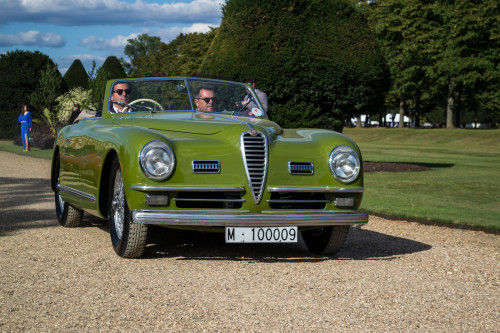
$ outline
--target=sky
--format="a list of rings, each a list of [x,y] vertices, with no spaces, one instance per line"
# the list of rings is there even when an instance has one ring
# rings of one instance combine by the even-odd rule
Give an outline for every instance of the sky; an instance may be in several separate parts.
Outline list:
[[[130,60],[123,53],[127,40],[145,33],[151,36],[159,36],[163,42],[167,43],[176,38],[180,33],[207,32],[210,28],[219,26],[222,18],[221,6],[225,0],[52,0],[0,0],[0,55],[14,50],[39,51],[49,56],[57,65],[63,75],[75,59],[80,59],[87,71],[91,70],[94,59],[99,67],[108,56],[124,57],[126,61]]]

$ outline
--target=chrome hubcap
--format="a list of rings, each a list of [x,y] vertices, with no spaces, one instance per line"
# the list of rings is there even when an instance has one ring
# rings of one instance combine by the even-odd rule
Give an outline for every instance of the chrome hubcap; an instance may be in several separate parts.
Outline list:
[[[64,203],[65,203],[60,194],[60,176],[58,176],[57,183],[57,194],[60,210],[61,208],[61,212],[63,211],[64,207]]]
[[[111,205],[113,220],[114,225],[117,237],[120,239],[122,238],[124,222],[125,204],[125,197],[124,192],[122,175],[120,170],[118,170],[115,177],[113,192],[113,196]]]

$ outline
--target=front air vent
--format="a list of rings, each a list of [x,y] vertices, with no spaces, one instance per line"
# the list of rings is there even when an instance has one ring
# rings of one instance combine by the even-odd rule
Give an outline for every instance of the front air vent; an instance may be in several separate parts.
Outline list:
[[[265,134],[252,130],[242,134],[241,138],[242,154],[248,181],[254,201],[257,205],[260,201],[264,190],[267,172],[267,154],[268,156],[267,142]]]
[[[192,167],[193,173],[198,174],[216,173],[220,173],[220,161],[214,160],[194,160],[192,163]]]
[[[312,162],[311,162],[292,161],[288,163],[288,170],[290,174],[295,175],[313,175],[314,173],[314,167]]]

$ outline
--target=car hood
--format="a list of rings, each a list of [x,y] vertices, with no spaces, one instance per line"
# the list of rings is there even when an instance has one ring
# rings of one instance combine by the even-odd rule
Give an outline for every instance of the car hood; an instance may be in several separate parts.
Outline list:
[[[175,113],[170,113],[136,114],[127,114],[115,116],[112,122],[116,125],[127,126],[137,126],[156,130],[208,135],[216,134],[226,129],[237,126],[242,127],[242,131],[249,130],[252,128],[263,131],[272,136],[281,134],[281,128],[275,123],[265,119],[261,119],[218,114],[214,114],[187,112],[177,112]]]

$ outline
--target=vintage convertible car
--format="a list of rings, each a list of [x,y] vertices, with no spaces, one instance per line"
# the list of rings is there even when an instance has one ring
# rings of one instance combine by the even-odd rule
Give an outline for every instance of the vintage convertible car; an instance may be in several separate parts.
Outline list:
[[[363,176],[360,150],[352,140],[336,132],[317,129],[283,129],[269,118],[252,88],[237,82],[190,78],[144,78],[111,81],[107,82],[104,109],[94,117],[82,119],[62,129],[58,134],[53,151],[51,186],[54,191],[57,219],[62,226],[75,227],[80,225],[84,211],[108,221],[112,245],[118,255],[127,258],[141,257],[145,249],[148,232],[152,225],[164,227],[223,233],[227,243],[258,242],[297,242],[300,233],[309,251],[330,256],[339,251],[345,241],[351,225],[368,223],[368,214],[359,210],[363,192]]]

